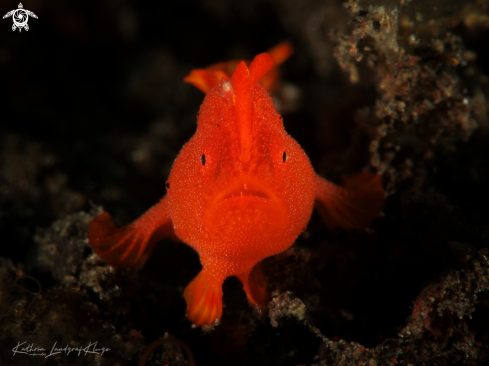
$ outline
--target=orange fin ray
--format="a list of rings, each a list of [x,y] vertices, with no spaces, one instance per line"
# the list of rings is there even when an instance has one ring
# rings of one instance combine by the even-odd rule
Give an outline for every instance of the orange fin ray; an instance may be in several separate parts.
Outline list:
[[[191,73],[182,80],[185,82],[193,85],[204,93],[208,93],[212,88],[220,83],[224,79],[226,80],[230,78],[224,71],[220,70],[199,69],[191,70]]]
[[[336,226],[349,229],[363,229],[367,227],[380,212],[382,208],[385,194],[381,182],[380,175],[369,172],[362,172],[344,177],[344,187],[339,187],[329,182],[320,176],[316,176],[316,207],[327,226],[331,229]]]
[[[105,262],[111,265],[115,268],[130,268],[138,265],[149,242],[149,238],[143,235],[130,225],[118,229],[113,223],[111,216],[106,212],[104,212],[89,223],[89,242],[97,255]]]
[[[119,228],[115,226],[110,215],[106,212],[104,212],[90,222],[88,235],[89,243],[97,255],[105,262],[111,265],[115,268],[130,268],[135,267],[138,269],[142,268],[149,257],[156,243],[165,237],[168,237],[174,240],[178,240],[174,232],[170,216],[168,205],[168,200],[165,196],[158,204],[154,206],[136,221],[129,225]]]
[[[193,85],[203,92],[208,93],[212,88],[220,83],[223,78],[226,80],[230,78],[242,60],[231,60],[210,65],[204,69],[195,69],[187,76],[183,80],[188,83]],[[267,91],[272,92],[278,87],[280,78],[280,72],[278,66],[287,60],[293,53],[293,49],[289,42],[282,42],[268,51],[271,61],[269,69],[262,74],[256,73],[257,77],[253,78],[253,82],[259,82]],[[264,63],[260,61],[260,69],[265,70]],[[252,66],[249,61],[244,61],[246,65]]]
[[[221,318],[223,305],[222,302],[222,284],[223,280],[217,280],[204,269],[203,269],[186,288],[184,292],[184,297],[187,304],[187,316],[191,322],[198,326],[209,325]]]
[[[267,283],[261,267],[261,262],[258,262],[253,268],[250,273],[241,274],[237,276],[242,282],[249,301],[253,304],[259,307],[266,307],[270,300],[267,292],[266,291]]]
[[[273,61],[274,67],[278,66],[287,60],[293,53],[293,49],[290,43],[286,41],[284,41],[270,49],[267,52],[271,57]]]
[[[272,58],[268,53],[263,53],[256,56],[250,65],[249,72],[250,79],[251,83],[256,83],[260,81],[270,69],[274,66]]]

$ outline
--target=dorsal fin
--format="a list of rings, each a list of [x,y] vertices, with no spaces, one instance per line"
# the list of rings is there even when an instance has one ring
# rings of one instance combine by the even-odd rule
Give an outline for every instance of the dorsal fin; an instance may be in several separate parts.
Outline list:
[[[252,62],[249,69],[243,61],[237,66],[232,78],[234,94],[234,101],[241,149],[239,159],[245,163],[250,159],[250,153],[252,129],[252,88],[270,69],[273,65],[272,59],[268,53],[263,53],[256,56]]]

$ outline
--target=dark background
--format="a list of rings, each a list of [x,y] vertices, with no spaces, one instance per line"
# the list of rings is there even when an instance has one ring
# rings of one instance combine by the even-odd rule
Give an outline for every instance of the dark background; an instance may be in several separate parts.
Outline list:
[[[341,175],[369,167],[369,134],[358,127],[356,113],[364,107],[373,107],[378,96],[378,76],[364,63],[360,64],[360,83],[352,84],[336,62],[328,32],[335,27],[346,32],[354,22],[339,1],[304,1],[300,7],[289,1],[140,1],[118,0],[90,1],[26,0],[21,3],[39,17],[29,19],[29,31],[11,31],[12,18],[0,20],[0,145],[1,155],[0,190],[0,257],[11,258],[18,268],[30,269],[48,289],[58,284],[51,276],[35,268],[35,230],[51,226],[53,221],[100,204],[121,224],[131,222],[162,197],[166,180],[177,152],[195,131],[196,115],[204,94],[181,81],[190,70],[221,61],[239,58],[249,59],[286,39],[294,46],[295,54],[281,68],[284,81],[300,92],[297,106],[284,113],[285,129],[304,147],[318,173],[341,183]],[[482,100],[478,129],[470,139],[452,138],[433,145],[433,158],[426,163],[414,149],[402,149],[400,156],[412,158],[416,172],[413,179],[394,182],[383,212],[367,233],[329,231],[315,213],[307,232],[297,240],[296,251],[304,250],[312,256],[310,260],[283,258],[265,265],[265,271],[275,289],[294,291],[309,307],[310,321],[332,340],[356,341],[370,348],[396,336],[411,313],[413,303],[423,287],[451,269],[463,267],[452,242],[461,244],[463,254],[488,246],[488,174],[487,101]],[[321,341],[294,320],[286,320],[277,331],[265,320],[255,322],[237,279],[227,280],[224,286],[226,308],[221,329],[203,337],[186,322],[182,290],[199,270],[198,256],[187,246],[168,242],[158,247],[140,276],[168,282],[169,296],[160,287],[153,323],[133,313],[134,324],[150,342],[167,331],[187,341],[201,364],[226,364],[237,349],[243,364],[311,364]],[[449,31],[461,37],[465,47],[477,56],[470,64],[475,73],[472,79],[462,72],[458,73],[468,89],[486,97],[489,59],[487,48],[488,26],[482,21],[475,27],[451,19],[465,19],[459,6],[448,7],[432,14],[424,8],[404,7],[404,14],[420,13],[436,18],[440,39]],[[434,58],[429,39],[412,52],[428,63]],[[298,282],[285,285],[275,271],[289,264]],[[17,1],[1,1],[0,15],[18,7]],[[246,327],[246,341],[233,339],[233,328]],[[400,32],[401,44],[406,45],[407,33]],[[487,340],[487,333],[476,333],[479,340]],[[296,354],[289,359],[278,355],[289,354],[292,349]],[[400,172],[400,162],[394,159],[393,166]],[[423,20],[415,31],[424,32]]]

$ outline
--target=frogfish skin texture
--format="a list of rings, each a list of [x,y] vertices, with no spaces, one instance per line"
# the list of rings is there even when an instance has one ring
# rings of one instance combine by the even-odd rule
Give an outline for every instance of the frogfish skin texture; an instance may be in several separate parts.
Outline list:
[[[214,70],[214,76],[207,74],[199,82],[207,93],[199,111],[195,135],[183,146],[173,165],[167,184],[167,194],[154,206],[133,223],[121,228],[115,227],[109,214],[104,212],[89,224],[89,243],[102,260],[116,268],[142,268],[157,241],[167,237],[186,243],[198,252],[203,269],[185,289],[184,294],[187,305],[187,316],[195,325],[209,325],[222,317],[222,283],[228,276],[237,276],[243,285],[249,301],[258,307],[266,307],[269,299],[266,289],[266,281],[261,268],[261,260],[287,250],[306,227],[315,205],[328,227],[339,226],[343,228],[362,229],[368,226],[382,208],[384,194],[379,174],[364,172],[346,177],[344,186],[334,185],[316,174],[306,154],[299,145],[284,129],[282,118],[275,109],[269,93],[258,83],[274,65],[271,55],[264,53],[256,56],[248,67],[244,62],[239,62],[231,76],[220,70]]]

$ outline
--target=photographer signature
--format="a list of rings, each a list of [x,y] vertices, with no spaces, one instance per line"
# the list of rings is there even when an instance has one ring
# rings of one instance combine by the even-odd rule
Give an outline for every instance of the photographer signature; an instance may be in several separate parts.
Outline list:
[[[73,352],[74,353],[78,353],[78,357],[83,353],[85,357],[88,354],[98,354],[102,355],[106,352],[110,351],[110,348],[103,347],[97,348],[97,342],[91,342],[85,347],[80,346],[78,347],[71,347],[67,345],[64,347],[56,347],[57,342],[55,342],[48,355],[46,348],[40,347],[35,347],[33,343],[23,346],[28,342],[18,342],[17,346],[15,346],[12,350],[14,356],[17,354],[24,354],[30,356],[42,356],[46,358],[59,354],[64,353],[68,355]]]

